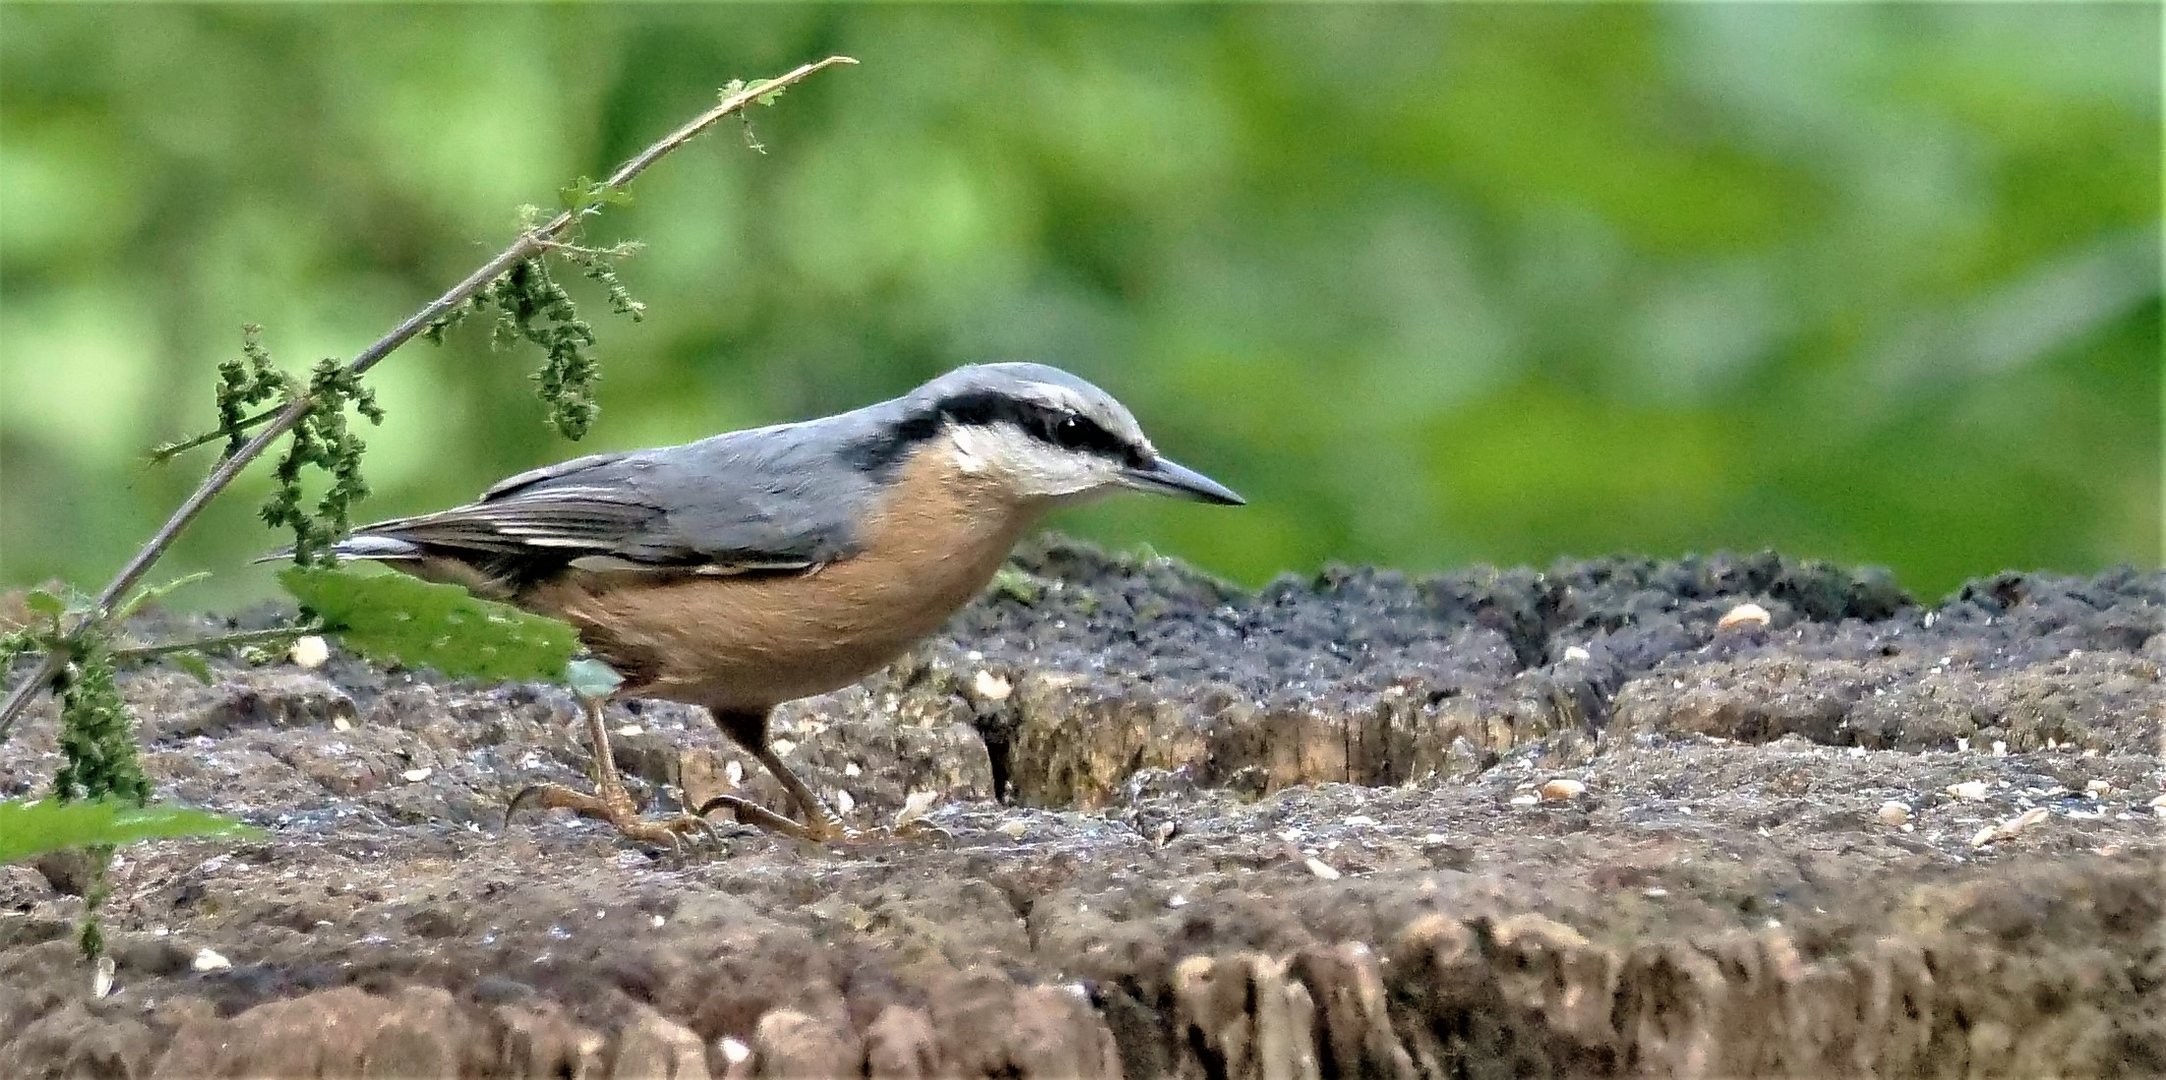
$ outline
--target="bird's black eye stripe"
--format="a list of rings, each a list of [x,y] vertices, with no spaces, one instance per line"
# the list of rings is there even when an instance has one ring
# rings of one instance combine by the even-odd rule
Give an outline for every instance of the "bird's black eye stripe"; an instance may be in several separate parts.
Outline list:
[[[891,467],[909,447],[933,435],[943,423],[966,425],[1011,424],[1043,442],[1077,452],[1094,454],[1137,466],[1148,464],[1150,453],[1120,438],[1090,417],[1062,408],[989,392],[975,392],[948,397],[925,411],[905,418],[894,430],[891,437],[865,447],[858,454],[860,467],[871,470]]]
[[[1066,449],[1124,459],[1136,456],[1133,448],[1091,418],[1066,409],[994,394],[975,394],[946,401],[941,411],[958,423],[971,424],[1011,423],[1039,439]]]
[[[1130,446],[1094,421],[1077,413],[1048,409],[1040,417],[1035,433],[1049,442],[1066,449],[1124,459],[1130,456]]]

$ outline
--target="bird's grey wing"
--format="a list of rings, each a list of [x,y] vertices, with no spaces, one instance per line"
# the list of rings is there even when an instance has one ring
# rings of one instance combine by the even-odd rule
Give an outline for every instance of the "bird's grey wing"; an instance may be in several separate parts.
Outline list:
[[[606,452],[579,457],[520,473],[499,481],[484,492],[480,501],[485,502],[503,496],[510,495],[543,482],[617,463],[634,456],[636,452]]]
[[[568,566],[592,570],[722,574],[806,570],[855,552],[854,524],[870,498],[870,488],[822,457],[820,443],[788,428],[721,436],[660,450],[590,456],[513,477],[494,486],[476,503],[424,516],[394,520],[356,530],[355,541],[385,537],[421,546],[438,555],[467,553],[503,577],[530,578]]]

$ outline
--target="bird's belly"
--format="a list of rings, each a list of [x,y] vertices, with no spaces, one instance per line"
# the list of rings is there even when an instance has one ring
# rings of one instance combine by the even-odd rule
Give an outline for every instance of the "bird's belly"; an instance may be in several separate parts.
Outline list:
[[[685,578],[634,587],[618,582],[566,582],[552,591],[551,606],[577,626],[589,647],[627,676],[626,693],[730,709],[755,709],[839,689],[875,672],[937,629],[986,584],[1006,553],[1007,543],[994,550],[962,550],[899,574],[863,559],[844,560],[809,574],[792,576]]]

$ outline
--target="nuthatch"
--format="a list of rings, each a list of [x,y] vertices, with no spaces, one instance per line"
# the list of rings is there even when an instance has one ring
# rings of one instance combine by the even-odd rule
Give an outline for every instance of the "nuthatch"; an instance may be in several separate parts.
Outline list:
[[[729,807],[742,822],[816,842],[840,835],[839,821],[771,749],[767,725],[774,705],[842,688],[879,669],[934,631],[985,587],[1023,533],[1051,508],[1109,491],[1130,489],[1220,504],[1243,503],[1233,490],[1159,455],[1127,408],[1099,388],[1059,369],[1029,362],[960,367],[894,399],[825,418],[728,433],[673,447],[583,457],[508,478],[468,506],[366,526],[335,547],[341,557],[380,561],[425,579],[460,583],[480,595],[571,622],[588,650],[624,677],[616,696],[660,698],[707,707],[724,733],[750,751],[780,782],[805,819],[800,822],[736,796],[719,796],[698,811]],[[598,698],[585,706],[595,753],[597,792],[591,795],[550,784],[528,789],[514,799],[603,819],[631,838],[673,845],[678,834],[706,827],[699,815],[642,820],[616,772]]]

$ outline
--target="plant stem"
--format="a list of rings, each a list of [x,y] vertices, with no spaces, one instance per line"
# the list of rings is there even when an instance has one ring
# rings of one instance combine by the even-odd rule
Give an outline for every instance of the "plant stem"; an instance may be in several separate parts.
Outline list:
[[[242,471],[307,414],[313,402],[304,395],[291,402],[234,454],[219,461],[196,489],[108,583],[94,604],[68,629],[62,640],[71,643],[106,625],[114,605],[149,570],[212,499],[223,491]],[[561,212],[546,223],[522,233],[509,247],[354,357],[347,366],[357,375],[365,372],[517,264],[539,252],[574,223],[601,210],[599,202]],[[857,63],[851,57],[835,56],[800,66],[775,79],[758,82],[726,98],[622,164],[601,185],[619,191],[656,162],[728,116],[767,96],[830,66]],[[4,742],[31,698],[63,671],[69,649],[49,651],[29,678],[18,684],[0,705],[0,742]]]
[[[224,648],[234,646],[287,641],[311,634],[320,633],[322,628],[314,626],[294,626],[238,632],[204,638],[112,649],[111,654],[116,661],[132,661],[148,659],[176,652]]]
[[[161,464],[187,451],[250,429],[277,416],[278,410],[268,409],[254,415],[241,419],[232,428],[221,428],[174,443],[154,447],[150,452],[151,464]]]

